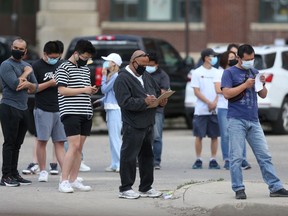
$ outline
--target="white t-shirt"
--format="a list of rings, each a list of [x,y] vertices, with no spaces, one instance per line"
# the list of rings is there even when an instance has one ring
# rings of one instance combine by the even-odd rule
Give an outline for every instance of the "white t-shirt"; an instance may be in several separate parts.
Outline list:
[[[214,75],[219,70],[213,67],[210,69],[206,69],[203,65],[194,70],[191,81],[191,85],[194,89],[194,87],[199,88],[201,93],[210,101],[214,101],[217,95],[215,89],[213,81],[214,79]],[[197,98],[195,106],[194,115],[210,115],[213,113],[209,111],[208,105],[201,100]]]
[[[217,108],[223,108],[228,109],[228,100],[222,95],[224,94],[218,94],[218,97]],[[213,82],[214,82],[214,84],[217,82],[221,83],[221,79],[224,71],[224,69],[220,67],[215,74]]]

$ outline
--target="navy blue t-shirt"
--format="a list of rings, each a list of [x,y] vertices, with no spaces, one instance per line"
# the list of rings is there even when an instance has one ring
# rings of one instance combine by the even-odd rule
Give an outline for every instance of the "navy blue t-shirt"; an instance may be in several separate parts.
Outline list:
[[[251,87],[253,88],[246,89],[246,91],[244,97],[240,100],[233,102],[228,102],[228,109],[227,118],[246,119],[244,120],[254,121],[258,121],[258,110],[257,97],[257,93],[255,90],[255,86]],[[221,81],[221,88],[231,88],[234,86],[241,84],[245,79],[246,73],[247,75],[248,73],[249,78],[255,78],[255,75],[259,73],[255,68],[251,69],[252,71],[247,72],[247,70],[244,70],[239,68],[235,66],[234,66],[224,70],[223,75]]]

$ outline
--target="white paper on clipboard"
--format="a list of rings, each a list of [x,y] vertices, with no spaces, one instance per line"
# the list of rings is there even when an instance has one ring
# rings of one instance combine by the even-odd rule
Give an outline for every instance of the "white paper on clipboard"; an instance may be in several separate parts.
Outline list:
[[[158,106],[159,106],[160,101],[163,99],[168,98],[173,94],[176,92],[174,91],[171,90],[167,91],[162,94],[156,99],[154,103],[148,106],[147,108],[154,108]]]
[[[262,73],[258,73],[255,78],[255,91],[258,92],[262,90],[263,88],[263,84],[260,80],[260,76],[265,74]]]

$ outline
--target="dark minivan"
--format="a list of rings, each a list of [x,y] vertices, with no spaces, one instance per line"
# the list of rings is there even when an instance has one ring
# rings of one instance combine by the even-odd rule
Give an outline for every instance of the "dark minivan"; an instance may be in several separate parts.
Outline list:
[[[165,117],[176,117],[181,116],[185,117],[185,109],[184,104],[185,92],[185,88],[187,81],[187,75],[189,71],[194,66],[191,64],[187,64],[185,60],[182,59],[178,51],[168,42],[162,39],[142,36],[130,35],[98,35],[96,36],[78,37],[73,39],[68,47],[65,59],[68,59],[72,54],[78,40],[82,39],[89,40],[96,47],[96,54],[92,57],[93,63],[89,64],[91,71],[91,77],[92,83],[98,86],[101,84],[101,73],[103,60],[100,56],[106,56],[113,52],[117,53],[122,57],[123,63],[121,67],[123,67],[127,65],[133,52],[140,49],[147,53],[157,53],[159,60],[159,66],[169,75],[171,84],[171,89],[177,91],[169,99],[169,101],[165,109]],[[100,91],[98,94],[94,96],[93,101],[103,96]]]

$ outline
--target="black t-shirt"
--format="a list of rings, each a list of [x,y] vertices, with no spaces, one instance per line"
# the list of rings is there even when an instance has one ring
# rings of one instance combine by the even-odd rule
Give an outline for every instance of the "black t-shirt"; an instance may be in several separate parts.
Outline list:
[[[35,94],[35,107],[43,110],[49,112],[57,112],[59,111],[58,100],[58,91],[57,86],[53,86]],[[46,62],[42,59],[41,59],[37,61],[32,65],[34,72],[35,76],[39,84],[46,82],[54,78],[54,76],[56,69],[61,63],[59,60],[55,65],[51,65]]]

